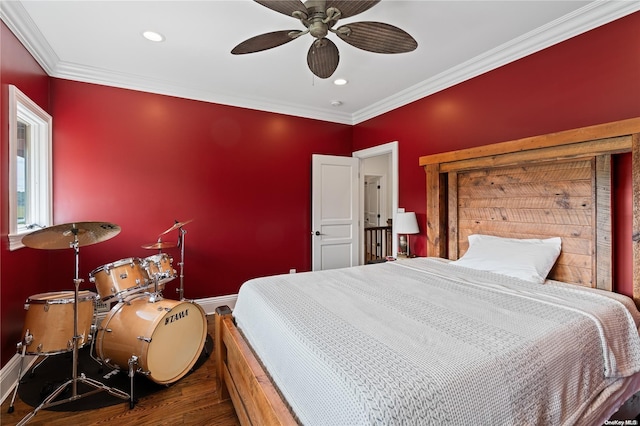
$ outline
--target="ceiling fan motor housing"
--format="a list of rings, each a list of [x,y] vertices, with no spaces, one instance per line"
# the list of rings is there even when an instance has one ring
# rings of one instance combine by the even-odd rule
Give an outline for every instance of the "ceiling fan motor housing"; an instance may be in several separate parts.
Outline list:
[[[321,18],[313,18],[313,21],[309,25],[309,33],[314,37],[318,39],[323,38],[328,34],[328,25],[323,22]]]

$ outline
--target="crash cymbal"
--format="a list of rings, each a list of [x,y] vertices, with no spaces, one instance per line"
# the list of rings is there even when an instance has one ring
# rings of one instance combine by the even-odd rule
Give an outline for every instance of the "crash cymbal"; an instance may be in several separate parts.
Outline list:
[[[145,249],[160,249],[174,247],[177,245],[175,243],[163,242],[158,242],[156,243],[145,245],[140,246]]]
[[[189,223],[193,221],[193,219],[182,222],[177,222],[171,227],[162,233],[158,235],[160,235],[160,236],[168,233],[172,231],[180,228]]]
[[[95,244],[109,239],[116,236],[122,230],[119,226],[111,223],[101,222],[77,222],[51,226],[31,233],[23,237],[22,241],[25,246],[38,249],[62,249],[71,248],[75,238],[73,237],[77,234],[78,246],[85,246]]]

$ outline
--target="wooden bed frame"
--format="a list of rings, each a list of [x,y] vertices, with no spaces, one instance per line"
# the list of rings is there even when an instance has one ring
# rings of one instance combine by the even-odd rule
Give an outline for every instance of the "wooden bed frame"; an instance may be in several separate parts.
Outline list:
[[[467,249],[467,236],[472,233],[484,233],[515,238],[541,238],[557,236],[562,237],[562,253],[550,275],[551,279],[614,291],[612,274],[611,169],[611,155],[632,152],[632,205],[633,299],[640,307],[640,117],[616,122],[452,152],[420,157],[420,163],[425,169],[427,181],[427,251],[430,256],[457,259]]]
[[[611,123],[440,154],[421,157],[418,163],[425,168],[427,195],[427,255],[456,259],[467,250],[467,238],[472,232],[519,238],[540,238],[558,236],[562,238],[563,251],[550,275],[553,279],[613,291],[611,235],[611,155],[632,152],[632,214],[633,298],[640,307],[640,117]],[[225,306],[216,309],[215,334],[216,377],[220,400],[231,398],[241,423],[245,425],[282,425],[298,424],[294,416],[234,323],[230,309]]]

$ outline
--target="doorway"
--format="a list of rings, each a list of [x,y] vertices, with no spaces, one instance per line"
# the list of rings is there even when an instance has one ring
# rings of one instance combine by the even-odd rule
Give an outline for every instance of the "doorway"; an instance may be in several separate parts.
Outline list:
[[[360,230],[360,257],[360,264],[367,263],[367,252],[372,253],[375,249],[379,255],[388,253],[395,257],[397,253],[397,235],[392,225],[398,208],[398,141],[393,141],[382,145],[354,152],[352,156],[360,159],[360,205],[361,219],[359,224]],[[387,226],[391,221],[391,228],[388,235],[378,236],[377,241],[382,240],[378,249],[377,243],[371,244],[371,240],[367,240],[365,229],[377,222],[378,228]],[[377,203],[379,207],[379,218],[370,217],[370,213]],[[377,188],[368,187],[372,181],[381,188],[378,192],[372,191]],[[392,247],[387,251],[387,243]]]
[[[377,157],[373,157],[364,161],[365,164],[370,160],[377,160],[386,166],[383,170],[377,170],[386,174],[381,175],[364,174],[364,209],[363,213],[364,227],[364,262],[367,264],[385,261],[386,257],[392,255],[392,218],[386,213],[391,211],[389,199],[386,194],[387,184],[388,155]],[[363,168],[371,168],[371,165],[363,164]]]

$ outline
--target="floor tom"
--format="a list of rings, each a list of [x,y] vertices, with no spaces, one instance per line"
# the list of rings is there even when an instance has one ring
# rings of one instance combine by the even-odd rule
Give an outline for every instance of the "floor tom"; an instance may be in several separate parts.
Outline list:
[[[27,311],[23,333],[24,343],[26,347],[26,354],[35,355],[45,354],[50,355],[71,351],[73,347],[74,327],[74,291],[60,291],[33,295],[26,300],[25,307]],[[89,291],[78,291],[78,349],[90,341],[92,336],[91,329],[94,320],[95,304],[97,294]]]

